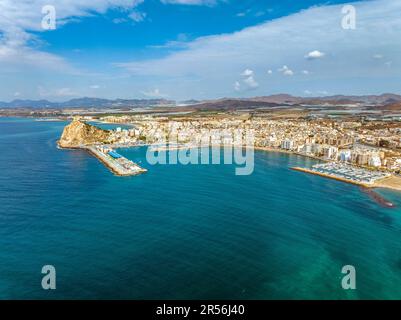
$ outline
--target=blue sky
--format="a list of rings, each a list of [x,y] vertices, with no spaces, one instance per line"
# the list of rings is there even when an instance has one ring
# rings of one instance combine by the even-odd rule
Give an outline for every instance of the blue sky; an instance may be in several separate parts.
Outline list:
[[[303,96],[315,96],[335,94],[364,94],[390,92],[401,93],[400,23],[401,5],[398,0],[378,0],[354,2],[337,0],[330,1],[308,0],[114,0],[21,0],[17,2],[10,0],[0,0],[0,100],[28,99],[46,99],[58,101],[85,96],[108,98],[132,98],[207,99],[225,97],[243,97],[274,94],[283,92]],[[54,4],[58,21],[56,30],[41,29],[42,5]],[[356,29],[346,30],[341,27],[343,4],[353,4],[356,10]]]

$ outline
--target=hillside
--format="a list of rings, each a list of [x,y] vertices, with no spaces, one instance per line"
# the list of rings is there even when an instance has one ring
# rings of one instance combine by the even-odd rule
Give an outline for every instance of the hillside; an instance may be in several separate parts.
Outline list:
[[[95,126],[90,125],[79,120],[74,120],[68,125],[64,128],[61,138],[58,142],[58,145],[63,148],[74,148],[86,145],[90,145],[94,143],[106,143],[110,141],[111,137],[110,131],[104,130],[99,128]]]

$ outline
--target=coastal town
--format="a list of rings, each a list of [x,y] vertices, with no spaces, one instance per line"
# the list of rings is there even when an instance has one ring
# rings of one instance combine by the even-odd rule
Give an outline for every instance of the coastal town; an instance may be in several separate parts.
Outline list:
[[[106,147],[90,146],[93,154],[105,155],[114,162],[123,161],[118,167],[125,170],[116,170],[116,166],[112,166],[114,172],[118,172],[122,175],[131,175],[147,171],[119,155],[112,148],[123,148],[141,145],[157,146],[158,151],[197,147],[201,143],[208,145],[240,145],[262,150],[284,152],[313,158],[326,162],[324,166],[319,165],[313,168],[303,168],[307,172],[365,186],[376,186],[386,180],[391,180],[392,189],[401,190],[401,179],[398,175],[401,170],[401,126],[391,122],[365,121],[358,119],[314,119],[296,118],[272,119],[261,116],[251,116],[247,114],[224,114],[201,116],[177,115],[173,116],[157,115],[107,115],[96,119],[96,121],[117,125],[116,129],[108,131],[107,141],[95,141]],[[78,117],[82,121],[94,121],[92,116]],[[246,136],[252,132],[252,145],[246,141]],[[104,162],[104,156],[99,159]]]
[[[224,142],[228,144],[227,138],[240,131],[244,134],[249,131],[254,133],[254,144],[256,148],[291,152],[324,160],[332,160],[351,164],[357,166],[394,173],[398,173],[401,169],[401,127],[391,127],[387,128],[373,124],[364,124],[358,121],[312,120],[268,120],[261,118],[226,117],[221,119],[212,117],[204,118],[184,118],[171,120],[166,117],[139,116],[121,117],[108,116],[100,120],[110,123],[130,123],[135,127],[131,129],[118,128],[112,133],[113,142],[128,146],[142,142],[149,144],[175,137],[177,143],[192,143],[201,140],[207,129],[211,132],[211,136],[216,135],[216,140],[223,131],[226,135]]]

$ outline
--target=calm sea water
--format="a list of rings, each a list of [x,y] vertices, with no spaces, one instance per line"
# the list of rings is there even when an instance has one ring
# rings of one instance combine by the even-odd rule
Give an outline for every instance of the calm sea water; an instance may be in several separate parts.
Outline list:
[[[292,171],[288,167],[310,165],[312,161],[297,156],[263,152],[256,152],[254,175],[235,177],[233,165],[201,165],[197,166],[167,165],[150,166],[145,162],[145,148],[119,150],[122,154],[148,168],[149,172],[141,176],[125,178],[114,176],[96,159],[83,151],[58,150],[55,144],[65,124],[61,122],[38,122],[27,119],[0,119],[0,298],[93,299],[97,298],[168,299],[301,299],[401,299],[401,194],[389,191],[379,191],[398,205],[395,209],[382,208],[356,186]],[[51,292],[41,289],[41,267],[47,264],[55,265],[57,272],[57,289]],[[341,288],[341,267],[348,264],[355,265],[357,272],[357,290],[346,291]]]

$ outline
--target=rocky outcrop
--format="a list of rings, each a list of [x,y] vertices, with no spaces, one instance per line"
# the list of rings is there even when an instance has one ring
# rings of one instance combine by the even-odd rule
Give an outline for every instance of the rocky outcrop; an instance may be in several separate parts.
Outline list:
[[[91,145],[97,143],[107,143],[111,142],[111,132],[86,123],[79,120],[75,120],[65,127],[61,137],[59,141],[58,140],[58,145],[63,148],[76,148],[84,146]]]

